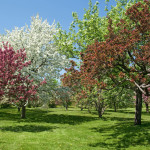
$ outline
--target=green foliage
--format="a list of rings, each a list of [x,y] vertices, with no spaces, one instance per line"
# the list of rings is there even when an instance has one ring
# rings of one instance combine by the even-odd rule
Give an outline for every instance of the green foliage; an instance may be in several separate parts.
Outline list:
[[[42,103],[48,103],[53,96],[53,91],[55,91],[55,90],[58,86],[58,81],[50,76],[50,75],[47,74],[46,77],[47,78],[46,81],[47,83],[43,85],[39,88],[39,95],[40,99],[44,102]]]
[[[59,25],[59,31],[55,38],[55,41],[59,48],[60,52],[70,58],[80,58],[80,52],[86,51],[85,50],[87,45],[89,45],[95,42],[95,40],[102,41],[105,39],[104,36],[107,32],[107,23],[108,25],[107,18],[105,17],[101,18],[100,16],[99,18],[99,13],[98,2],[96,2],[93,6],[91,1],[91,0],[89,2],[89,7],[88,9],[84,9],[85,13],[82,19],[79,19],[78,14],[75,12],[72,13],[73,19],[73,21],[70,26],[68,34],[65,30],[62,30]]]
[[[0,104],[0,108],[10,108],[12,105],[10,103],[4,102],[6,103],[2,103]]]
[[[134,103],[135,99],[133,98],[135,95],[133,91],[129,89],[118,87],[114,88],[112,90],[106,91],[105,91],[103,95],[104,96],[106,100],[108,105],[109,105],[109,108],[113,108],[116,112],[117,110],[117,109],[121,108],[134,107]]]
[[[71,92],[70,88],[66,87],[58,87],[55,91],[54,98],[55,96],[56,101],[60,104],[62,104],[67,110],[68,108],[72,103],[71,100],[72,94],[72,90]]]
[[[49,105],[48,103],[49,108],[56,108],[55,100],[50,100]]]
[[[100,17],[99,11],[98,2],[97,2],[93,5],[91,0],[89,0],[89,7],[88,9],[84,9],[85,12],[82,19],[79,18],[77,12],[72,12],[73,20],[71,24],[70,25],[68,33],[67,31],[62,29],[58,23],[58,27],[59,31],[56,35],[55,38],[55,43],[58,47],[59,52],[66,55],[69,58],[76,58],[80,59],[80,52],[84,52],[87,47],[87,45],[90,45],[95,42],[95,40],[99,41],[103,41],[105,40],[105,36],[108,32],[107,25],[108,27],[108,18],[109,16],[113,21],[113,25],[116,32],[118,31],[117,23],[119,22],[121,18],[129,21],[125,14],[125,11],[135,3],[140,1],[143,2],[143,0],[116,0],[116,6],[112,6],[110,11],[107,7],[109,4],[109,0],[105,0],[106,4],[105,11],[108,11],[107,16],[107,17]]]
[[[0,102],[0,108],[10,108],[12,106],[9,101],[9,99],[5,96],[3,96],[2,100]]]

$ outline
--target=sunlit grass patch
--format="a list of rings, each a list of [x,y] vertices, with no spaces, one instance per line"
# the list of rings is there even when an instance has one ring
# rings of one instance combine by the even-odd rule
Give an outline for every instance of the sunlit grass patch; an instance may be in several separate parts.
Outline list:
[[[71,108],[67,111],[62,108],[42,109],[38,108],[34,109],[27,109],[27,119],[20,119],[20,115],[14,107],[9,109],[0,109],[0,150],[64,150],[113,150],[127,149],[130,150],[137,150],[139,149],[146,150],[150,149],[150,115],[145,113],[142,114],[142,118],[143,118],[141,126],[134,126],[134,109],[118,110],[118,112],[113,112],[113,110],[107,110],[104,114],[103,118],[100,120],[95,112],[89,114],[87,110],[81,111],[77,108]]]

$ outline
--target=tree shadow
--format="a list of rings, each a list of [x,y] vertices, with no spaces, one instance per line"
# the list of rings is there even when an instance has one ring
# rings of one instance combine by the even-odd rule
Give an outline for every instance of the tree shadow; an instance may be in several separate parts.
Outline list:
[[[133,125],[133,122],[129,121],[131,119],[126,117],[127,121],[121,121],[120,118],[117,120],[120,121],[120,122],[115,125],[114,125],[107,127],[102,127],[102,126],[98,128],[92,128],[90,129],[94,132],[98,132],[106,137],[107,137],[105,141],[101,141],[96,143],[90,143],[89,146],[94,147],[99,147],[103,148],[119,150],[129,148],[130,146],[145,145],[150,146],[150,132],[147,131],[150,131],[150,122],[142,122],[142,124],[141,126],[137,126]],[[112,140],[111,141],[111,142],[108,141]],[[111,134],[108,134],[109,133]]]
[[[66,124],[73,125],[80,124],[82,123],[91,121],[99,119],[97,117],[87,116],[74,115],[60,114],[51,114],[50,111],[43,110],[39,109],[40,110],[37,109],[33,110],[27,110],[26,116],[28,117],[25,119],[20,119],[20,115],[16,113],[16,114],[9,113],[5,112],[0,112],[0,117],[1,115],[2,120],[11,120],[19,122],[33,122],[31,123],[35,122],[37,123],[40,122],[50,123],[61,124]]]
[[[129,113],[133,114],[136,113],[132,110],[123,109],[119,109],[115,112],[116,111],[110,109],[105,111],[108,111],[106,112],[113,113]]]
[[[95,115],[99,116],[98,115],[98,112],[96,111],[91,111],[90,114]],[[112,114],[106,111],[103,113],[103,117],[105,115],[109,115]]]
[[[124,109],[120,109],[115,112],[112,110],[106,110],[107,112],[118,113],[132,114],[135,114],[135,111],[131,110]],[[147,113],[146,110],[142,109],[142,115],[148,115],[149,117],[150,113]]]
[[[1,129],[0,127],[1,131],[5,131],[18,132],[36,132],[51,131],[52,133],[53,129],[54,129],[58,128],[54,126],[52,127],[43,126],[39,125],[25,125],[23,126],[13,126],[1,127]]]
[[[119,117],[107,117],[105,118],[107,122],[107,120],[116,121],[120,121],[118,122],[127,121],[134,121],[134,119],[133,118],[129,118]]]
[[[32,116],[31,117],[26,119],[25,121],[30,122],[44,122],[48,123],[63,124],[75,125],[80,124],[86,122],[92,121],[97,119],[97,118],[85,116],[72,115],[56,114],[46,114],[48,115],[44,114],[46,115],[42,114],[44,115],[40,115],[37,117],[36,118]]]

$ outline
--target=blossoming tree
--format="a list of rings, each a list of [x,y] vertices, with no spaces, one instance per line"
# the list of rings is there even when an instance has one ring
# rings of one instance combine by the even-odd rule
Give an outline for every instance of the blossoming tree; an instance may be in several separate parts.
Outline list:
[[[53,37],[57,32],[54,22],[51,26],[47,21],[47,20],[42,21],[42,19],[37,15],[36,17],[32,17],[31,25],[29,26],[25,26],[21,28],[16,27],[14,30],[10,31],[6,30],[6,34],[4,35],[0,35],[0,40],[6,42],[8,41],[12,46],[15,50],[22,48],[25,48],[27,57],[26,59],[31,61],[32,65],[31,65],[27,67],[22,70],[23,74],[28,75],[31,77],[29,78],[34,78],[37,83],[41,82],[39,81],[44,79],[45,77],[48,82],[48,80],[52,80],[53,78],[57,78],[59,77],[59,73],[66,65],[68,61],[67,60],[65,56],[61,55],[57,52],[57,47],[54,43],[53,41]],[[43,90],[43,87],[38,90]],[[38,92],[41,93],[43,92]]]
[[[141,125],[142,97],[142,92],[146,96],[150,95],[148,88],[150,87],[150,42],[149,37],[150,39],[150,25],[149,27],[150,21],[150,3],[146,0],[143,3],[139,2],[134,5],[127,10],[126,13],[128,20],[121,19],[118,25],[119,28],[117,32],[115,32],[111,19],[109,19],[109,25],[108,27],[109,33],[107,36],[107,40],[103,42],[95,42],[95,44],[89,46],[84,55],[83,59],[84,69],[84,73],[94,81],[103,84],[102,78],[105,76],[110,77],[115,83],[124,85],[126,84],[135,91],[136,95],[136,104],[135,121],[135,125]]]
[[[29,76],[24,76],[21,72],[22,69],[29,66],[31,63],[31,61],[26,61],[26,55],[25,50],[22,49],[15,51],[14,50],[10,45],[8,47],[8,44],[3,44],[3,46],[4,47],[0,48],[0,100],[2,99],[4,95],[8,97],[10,103],[13,103],[20,107],[22,107],[22,112],[21,117],[24,118],[25,118],[25,107],[28,102],[29,101],[38,99],[37,98],[36,93],[39,86],[34,84],[33,85],[33,80],[29,79]],[[40,83],[43,84],[46,82],[45,80]]]

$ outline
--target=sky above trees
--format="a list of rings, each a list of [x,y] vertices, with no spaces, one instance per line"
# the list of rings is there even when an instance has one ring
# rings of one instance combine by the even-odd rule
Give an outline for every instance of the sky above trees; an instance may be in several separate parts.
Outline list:
[[[12,30],[15,26],[17,27],[21,27],[25,25],[25,24],[29,25],[31,20],[31,16],[35,16],[38,14],[44,21],[46,18],[51,25],[55,19],[55,23],[59,22],[63,29],[68,30],[70,24],[73,20],[72,16],[72,12],[77,12],[79,16],[79,18],[82,18],[84,13],[84,8],[88,9],[88,6],[89,0],[74,0],[76,1],[70,0],[27,0],[23,1],[17,0],[9,1],[11,0],[4,0],[6,1],[1,1],[1,5],[0,14],[1,21],[0,33],[3,34],[5,33],[5,29]],[[104,0],[92,0],[93,5],[94,4],[98,1],[99,2],[100,16],[106,16],[107,11],[104,11],[106,5]],[[111,0],[109,3],[108,7],[109,9],[116,4],[115,0]]]

